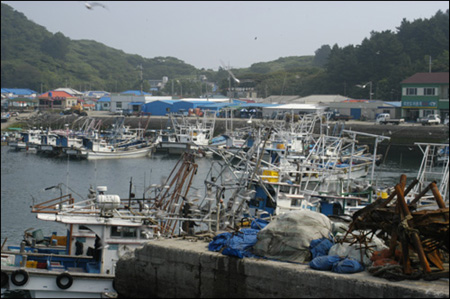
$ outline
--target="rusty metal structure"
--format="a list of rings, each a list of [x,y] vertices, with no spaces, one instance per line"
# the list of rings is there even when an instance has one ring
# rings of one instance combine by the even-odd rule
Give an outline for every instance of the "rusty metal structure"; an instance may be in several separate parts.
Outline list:
[[[154,198],[147,199],[150,203],[150,209],[158,211],[157,217],[164,218],[160,228],[161,232],[166,235],[174,235],[175,230],[179,221],[186,220],[179,217],[186,201],[194,177],[197,172],[198,165],[195,162],[193,153],[185,152],[172,170],[169,176],[165,181],[158,189]]]
[[[399,262],[402,268],[402,274],[406,276],[415,276],[412,261],[418,257],[420,267],[421,276],[425,278],[448,277],[448,267],[445,269],[441,252],[449,253],[449,210],[444,201],[435,182],[432,182],[422,190],[408,204],[405,198],[414,188],[418,182],[417,178],[406,188],[407,176],[402,174],[399,181],[394,190],[387,199],[379,198],[373,203],[355,213],[346,236],[356,230],[362,230],[380,236],[389,244],[389,257],[394,258],[396,250],[400,250],[401,256]],[[436,205],[419,205],[421,199],[428,191],[432,192]],[[438,270],[432,270],[430,264],[435,266]]]

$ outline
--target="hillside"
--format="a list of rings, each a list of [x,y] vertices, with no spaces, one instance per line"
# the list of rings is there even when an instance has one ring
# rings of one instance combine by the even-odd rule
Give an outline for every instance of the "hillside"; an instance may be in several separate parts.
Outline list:
[[[157,57],[150,59],[144,58],[138,55],[131,55],[94,41],[86,40],[71,40],[59,32],[55,34],[50,33],[43,27],[29,20],[21,13],[2,3],[1,8],[1,87],[8,87],[29,88],[40,91],[42,83],[43,90],[64,86],[70,86],[83,90],[90,89],[116,91],[140,87],[140,72],[136,66],[143,65],[143,77],[147,79],[160,79],[164,76],[172,77],[179,77],[196,75],[198,71],[195,67],[173,57]]]
[[[260,98],[272,95],[295,95],[304,96],[312,94],[339,94],[354,98],[368,98],[368,91],[357,86],[370,81],[374,87],[373,99],[392,100],[400,100],[400,82],[415,73],[428,71],[431,56],[432,72],[449,72],[449,11],[445,12],[439,11],[431,19],[403,20],[396,31],[370,32],[370,37],[365,39],[358,45],[348,45],[344,47],[325,45],[316,50],[314,56],[301,56],[281,57],[274,61],[254,63],[250,67],[231,70],[241,83],[232,82],[232,87],[254,88]],[[174,57],[163,57],[147,58],[137,55],[132,55],[91,40],[72,40],[59,32],[52,34],[43,27],[29,20],[21,13],[2,3],[1,12],[1,87],[31,88],[39,92],[66,86],[81,90],[103,90],[115,92],[131,89],[140,89],[141,82],[145,91],[149,90],[149,84],[146,80],[159,79],[166,75],[172,81],[158,94],[169,95],[183,91],[183,97],[197,97],[202,94],[211,92],[211,85],[205,86],[199,79],[201,74],[207,77],[207,81],[217,84],[221,93],[226,95],[229,85],[228,72],[220,67],[218,71],[199,69]],[[143,69],[143,83],[140,78],[140,64]]]

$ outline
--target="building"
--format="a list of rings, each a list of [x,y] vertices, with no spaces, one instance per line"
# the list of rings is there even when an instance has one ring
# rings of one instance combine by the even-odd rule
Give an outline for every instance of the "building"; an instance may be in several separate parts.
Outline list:
[[[328,107],[328,110],[332,112],[350,116],[354,120],[374,120],[378,114],[383,113],[389,113],[391,116],[391,118],[399,118],[401,114],[399,107],[401,102],[396,103],[394,102],[386,102],[379,100],[366,100],[352,99],[348,99],[340,102],[331,102],[324,104],[319,104]]]
[[[298,95],[284,95],[286,96],[278,95],[273,95],[266,98],[264,98],[262,102],[264,103],[273,104],[288,104],[293,103],[300,98]]]
[[[337,94],[335,95],[312,95],[304,97],[299,97],[295,99],[292,100],[292,103],[311,104],[319,104],[321,105],[331,103],[338,103],[350,100],[354,100],[353,99],[348,97]]]
[[[306,104],[295,103],[291,104],[273,105],[262,107],[262,116],[265,118],[273,118],[277,114],[296,114],[315,113],[319,113],[324,112],[327,107],[313,104]]]
[[[111,94],[110,99],[110,112],[116,112],[118,108],[124,111],[131,111],[135,113],[141,112],[142,105],[158,100],[172,100],[172,97],[168,96],[169,97],[159,96],[151,96],[151,94],[145,93],[140,93],[140,91],[129,91],[118,94]]]
[[[56,88],[58,89],[54,89],[54,91],[62,91],[67,93],[73,96],[78,98],[82,98],[84,94],[81,92],[72,88]]]
[[[29,98],[33,99],[37,97],[38,93],[38,92],[29,89],[15,88],[1,88],[1,92],[2,98],[10,98],[8,99],[15,98]]]
[[[432,114],[440,114],[442,119],[449,113],[449,72],[438,72],[436,73],[417,73],[401,82],[402,94],[402,115],[406,120],[415,121],[419,118]]]
[[[78,104],[78,98],[64,91],[58,91],[54,90],[45,93],[38,96],[39,102],[39,109],[62,109],[69,108]]]
[[[111,102],[111,98],[108,96],[104,96],[99,99],[98,100],[96,106],[96,110],[103,111],[110,111]]]
[[[150,91],[155,91],[155,92],[159,91],[164,88],[168,81],[168,77],[166,76],[162,77],[162,80],[148,80],[148,82],[150,85]]]

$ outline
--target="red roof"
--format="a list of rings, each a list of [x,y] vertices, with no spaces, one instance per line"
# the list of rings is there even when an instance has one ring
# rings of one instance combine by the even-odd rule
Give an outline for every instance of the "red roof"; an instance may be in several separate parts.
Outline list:
[[[70,98],[75,98],[74,96],[66,92],[62,91],[50,91],[43,94],[39,95],[39,98],[44,98],[49,97],[49,93],[53,94],[50,96],[52,97],[56,97],[63,98],[61,97]]]
[[[401,82],[402,84],[407,83],[436,83],[449,84],[449,72],[438,72],[434,73],[417,73]]]

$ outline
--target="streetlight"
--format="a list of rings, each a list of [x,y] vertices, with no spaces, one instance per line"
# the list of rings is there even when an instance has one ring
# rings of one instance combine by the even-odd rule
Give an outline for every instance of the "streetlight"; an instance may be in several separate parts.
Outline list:
[[[360,88],[366,88],[368,84],[369,86],[370,84],[370,88],[369,99],[372,100],[372,81],[371,81],[367,82],[367,83],[363,85],[358,85],[360,84],[356,85],[356,86]]]

